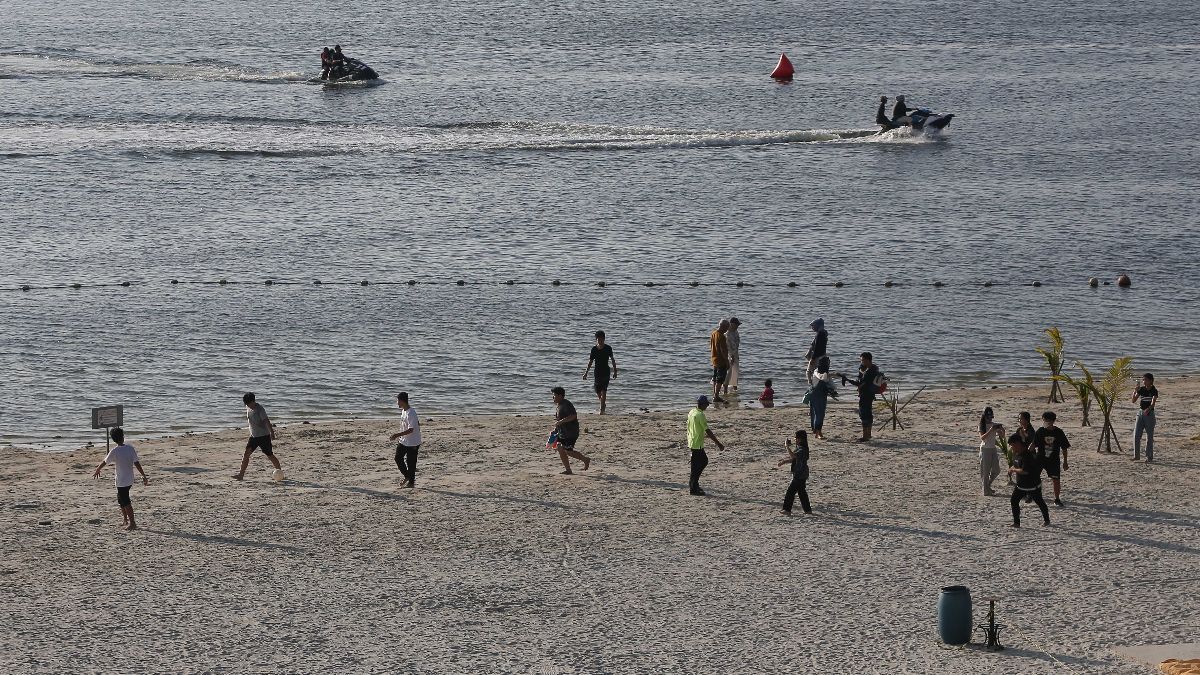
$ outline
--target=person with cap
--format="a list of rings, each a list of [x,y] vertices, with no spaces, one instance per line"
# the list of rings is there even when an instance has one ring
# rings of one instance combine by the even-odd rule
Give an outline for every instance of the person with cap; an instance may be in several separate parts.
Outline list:
[[[729,370],[724,384],[722,393],[728,395],[730,389],[737,391],[740,371],[740,335],[738,330],[742,322],[736,317],[731,317],[729,321],[729,329],[726,334],[726,340],[729,356]]]
[[[399,392],[396,397],[397,405],[400,410],[400,431],[391,435],[390,440],[398,442],[395,454],[395,461],[400,471],[406,480],[404,488],[415,488],[416,465],[419,448],[422,442],[420,423],[416,410],[410,406],[408,392]]]
[[[891,121],[893,126],[905,126],[911,124],[911,119],[909,115],[911,109],[905,104],[905,95],[897,95]]]
[[[827,355],[827,346],[828,336],[823,319],[819,317],[809,324],[809,328],[816,333],[806,354],[807,363],[806,370],[806,380],[811,384],[814,371],[816,370],[818,360],[822,357]]]
[[[865,443],[871,440],[873,421],[873,403],[879,390],[880,372],[879,368],[873,364],[873,355],[869,352],[863,352],[860,356],[860,363],[857,380],[851,380],[842,375],[842,381],[843,387],[848,383],[857,387],[859,394],[859,413],[862,424],[863,436],[857,441]]]
[[[726,402],[719,395],[728,375],[729,363],[729,353],[728,342],[726,338],[730,325],[728,320],[722,319],[717,328],[710,333],[710,359],[713,369],[712,382],[714,403],[722,403]]]
[[[712,440],[720,450],[724,451],[724,446],[717,438],[709,428],[707,419],[704,412],[709,406],[709,399],[703,395],[698,398],[696,406],[689,413],[687,421],[687,440],[691,455],[690,462],[690,472],[689,491],[691,495],[702,496],[706,494],[699,486],[699,478],[709,461],[704,448],[706,438]]]
[[[580,435],[580,427],[576,410],[572,403],[565,398],[565,389],[557,386],[551,389],[553,400],[556,406],[554,427],[551,435],[554,441],[564,468],[563,475],[573,475],[569,458],[574,458],[583,462],[583,470],[587,470],[591,462],[590,458],[574,449]]]

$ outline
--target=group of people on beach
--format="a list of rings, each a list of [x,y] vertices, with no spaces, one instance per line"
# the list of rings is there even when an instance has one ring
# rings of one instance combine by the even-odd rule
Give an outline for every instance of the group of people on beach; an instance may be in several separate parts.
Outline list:
[[[1041,428],[1033,428],[1029,412],[1019,413],[1016,431],[1006,436],[1006,428],[995,420],[994,411],[988,406],[979,420],[980,478],[983,495],[994,495],[992,484],[1001,473],[1000,452],[1007,456],[1010,481],[1014,486],[1011,501],[1014,528],[1020,526],[1020,503],[1036,503],[1048,526],[1049,512],[1041,490],[1042,472],[1052,480],[1054,503],[1061,507],[1061,473],[1069,468],[1068,449],[1072,446],[1064,431],[1057,426],[1054,411],[1043,412]],[[856,377],[831,372],[828,351],[828,334],[820,317],[808,325],[815,334],[807,354],[805,376],[810,386],[803,401],[809,405],[811,432],[816,439],[824,438],[822,431],[828,399],[837,397],[834,376],[857,389],[862,433],[859,442],[871,441],[874,399],[887,383],[869,351],[862,353]],[[722,319],[710,335],[713,398],[701,395],[687,417],[686,438],[690,454],[689,494],[705,496],[699,480],[709,461],[704,444],[710,439],[721,451],[725,448],[710,427],[705,413],[712,403],[728,402],[719,395],[737,389],[741,321],[736,317]],[[556,413],[546,447],[557,450],[565,476],[573,473],[571,460],[582,462],[582,470],[589,469],[592,459],[576,449],[580,434],[579,414],[561,386],[550,389]],[[115,427],[110,434],[117,444],[92,472],[97,479],[105,465],[113,464],[124,527],[137,529],[129,493],[137,470],[146,485],[149,481],[134,448],[124,442],[124,430]],[[283,468],[272,447],[277,433],[264,408],[250,391],[242,396],[250,435],[246,443],[240,467],[232,478],[242,481],[256,449],[274,466],[274,480],[283,480]],[[422,438],[419,415],[411,405],[407,391],[396,394],[400,429],[389,438],[397,444],[394,459],[408,489],[415,488],[418,456]],[[792,478],[783,501],[782,512],[790,515],[797,496],[805,513],[812,512],[807,490],[810,450],[807,431],[799,430],[785,442],[786,455],[778,465],[790,464]],[[593,388],[603,415],[606,411],[608,386],[617,375],[617,361],[603,331],[597,331],[582,378],[593,375]],[[1154,408],[1159,395],[1152,374],[1146,372],[1132,399],[1140,406],[1135,428],[1135,460],[1140,458],[1141,436],[1147,437],[1147,461],[1153,462]],[[774,402],[773,382],[768,379],[759,400],[767,408]]]

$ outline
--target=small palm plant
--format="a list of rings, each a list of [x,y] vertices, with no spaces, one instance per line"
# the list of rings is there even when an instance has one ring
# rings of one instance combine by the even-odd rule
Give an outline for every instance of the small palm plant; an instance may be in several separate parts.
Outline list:
[[[1097,449],[1100,453],[1102,446],[1106,452],[1112,452],[1112,444],[1116,442],[1118,453],[1122,449],[1112,424],[1112,415],[1118,399],[1123,393],[1133,373],[1133,357],[1125,356],[1116,359],[1104,374],[1102,379],[1090,387],[1093,396],[1104,417],[1104,425]]]
[[[1054,377],[1056,381],[1064,382],[1075,391],[1080,402],[1082,413],[1082,427],[1090,426],[1089,415],[1093,396],[1092,391],[1095,385],[1094,377],[1082,362],[1076,361],[1073,365],[1082,372],[1084,378],[1078,379],[1071,376],[1061,374]]]
[[[1048,403],[1063,402],[1064,400],[1060,382],[1057,378],[1061,375],[1064,361],[1064,341],[1060,330],[1056,327],[1050,327],[1043,331],[1046,336],[1046,345],[1034,348],[1046,360],[1046,366],[1050,373],[1052,385]]]

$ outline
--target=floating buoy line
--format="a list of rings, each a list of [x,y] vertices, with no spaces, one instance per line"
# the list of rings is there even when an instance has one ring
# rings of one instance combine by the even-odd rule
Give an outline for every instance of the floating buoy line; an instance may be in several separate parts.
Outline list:
[[[743,281],[713,282],[691,281],[683,282],[645,281],[566,281],[558,279],[547,281],[535,281],[510,279],[501,281],[433,280],[372,281],[367,279],[329,281],[316,279],[309,281],[282,280],[240,281],[222,278],[214,280],[189,280],[169,279],[169,285],[211,285],[218,286],[241,285],[292,286],[308,285],[319,286],[432,286],[451,285],[459,287],[472,286],[571,286],[664,288],[669,287],[786,288],[798,288],[803,285],[795,281],[781,282],[753,282]],[[930,282],[903,282],[887,280],[879,282],[849,284],[842,281],[818,282],[811,286],[836,288],[881,286],[887,288],[910,287],[957,288],[1028,287],[1041,288],[1042,281],[1020,282],[999,282],[989,281],[952,284],[938,280]],[[42,290],[129,287],[153,285],[160,282],[122,282],[84,284],[77,282],[63,284],[43,285],[23,284],[16,286],[0,287],[2,291],[28,292]],[[1127,274],[1117,277],[1116,286],[1129,289],[1133,284]],[[1087,280],[1087,287],[1111,286],[1112,282],[1101,282],[1093,276]]]

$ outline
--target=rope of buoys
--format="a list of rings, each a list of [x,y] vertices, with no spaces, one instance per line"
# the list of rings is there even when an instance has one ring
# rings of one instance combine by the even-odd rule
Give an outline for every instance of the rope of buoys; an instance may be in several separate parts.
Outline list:
[[[261,281],[240,281],[223,278],[215,280],[182,280],[173,277],[168,283],[172,285],[212,285],[223,286],[257,284],[268,286],[305,285],[324,286],[351,285],[363,287],[374,285],[386,286],[451,285],[459,287],[488,285],[529,286],[541,285],[548,282],[514,280],[492,281],[469,280],[461,278],[450,280],[425,280],[373,281],[365,279],[354,281],[326,281],[315,279],[310,281],[265,279]],[[553,287],[587,284],[600,288],[618,287],[622,286],[652,288],[683,286],[694,288],[704,287],[769,288],[797,288],[803,285],[795,281],[780,282],[770,281],[756,283],[740,280],[733,282],[704,282],[696,280],[683,282],[645,281],[620,281],[600,280],[593,282],[569,281],[554,278],[548,284]],[[0,290],[27,292],[42,290],[118,287],[128,288],[134,285],[146,285],[153,282],[116,282],[85,284],[79,282],[40,286],[25,284],[0,288]],[[905,282],[888,279],[881,284],[886,288],[910,286],[930,286],[934,288],[944,288],[955,285],[939,280],[928,282]],[[1021,286],[1039,288],[1045,284],[1039,280],[1028,282],[997,282],[990,280],[971,284],[960,284],[960,288],[969,285],[990,288],[997,286]],[[811,285],[818,287],[842,288],[851,285],[839,280],[831,282],[819,282]],[[1116,286],[1129,289],[1132,285],[1129,275],[1123,274],[1116,278]],[[1114,283],[1092,277],[1087,280],[1088,287],[1110,286]]]

